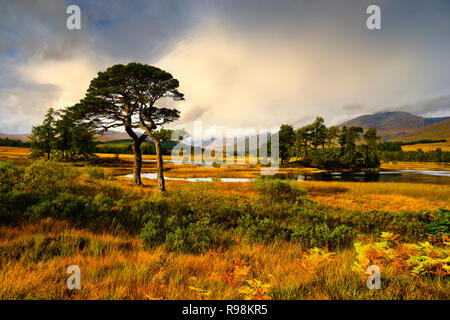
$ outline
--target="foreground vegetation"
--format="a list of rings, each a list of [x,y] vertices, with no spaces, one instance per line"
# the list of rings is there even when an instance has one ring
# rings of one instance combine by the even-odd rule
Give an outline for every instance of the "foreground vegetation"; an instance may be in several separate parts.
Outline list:
[[[99,167],[75,167],[57,162],[37,161],[25,168],[10,162],[0,164],[0,298],[9,299],[246,299],[448,299],[450,291],[448,266],[450,215],[448,204],[450,192],[448,187],[377,184],[308,182],[304,183],[265,179],[250,183],[192,183],[169,181],[170,189],[163,195],[158,192],[155,181],[145,181],[147,187],[131,187],[129,179],[112,177]],[[82,291],[68,291],[65,287],[66,267],[73,264],[80,266],[82,273]],[[365,269],[372,264],[380,266],[382,274],[382,290],[367,290]],[[384,197],[399,197],[401,202],[410,204],[408,208],[390,207],[390,200],[380,207],[377,203]],[[336,199],[358,200],[358,195],[366,195],[360,206]]]

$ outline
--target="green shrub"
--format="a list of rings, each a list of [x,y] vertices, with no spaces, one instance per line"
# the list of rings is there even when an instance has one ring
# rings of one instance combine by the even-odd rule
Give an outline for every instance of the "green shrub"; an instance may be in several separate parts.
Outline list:
[[[404,241],[412,241],[422,239],[426,237],[426,230],[427,226],[432,220],[432,215],[427,211],[413,212],[415,211],[392,212],[378,211],[374,210],[369,212],[357,211],[345,211],[342,216],[343,216],[342,223],[346,224],[355,228],[360,233],[371,234],[373,235],[378,234],[384,231],[395,233],[400,235]]]
[[[449,211],[442,209],[433,214],[427,211],[415,212],[406,211],[398,213],[375,211],[367,212],[356,210],[337,209],[306,200],[306,191],[293,181],[274,179],[262,179],[255,182],[252,187],[260,196],[247,198],[241,195],[223,194],[217,191],[211,182],[188,183],[180,189],[152,196],[141,201],[138,195],[125,194],[119,186],[107,181],[102,183],[102,192],[94,196],[74,183],[79,173],[74,167],[48,161],[38,161],[21,173],[12,163],[0,163],[0,180],[4,186],[0,196],[0,224],[23,223],[27,217],[36,220],[50,216],[69,221],[74,226],[102,232],[138,234],[145,248],[163,245],[169,250],[193,253],[201,253],[213,248],[227,246],[238,232],[247,242],[297,241],[307,248],[327,246],[331,249],[350,247],[357,233],[376,235],[384,231],[397,233],[406,241],[423,239],[428,234],[449,234]],[[90,177],[102,179],[104,171],[88,168],[86,172],[91,172]],[[27,192],[14,191],[26,187]]]
[[[0,193],[0,224],[9,224],[22,222],[24,218],[24,212],[31,206],[37,203],[38,199],[36,195],[25,192],[15,191],[14,192],[4,193]]]
[[[167,199],[162,197],[155,198],[151,197],[144,200],[139,200],[134,203],[131,209],[130,215],[139,216],[140,224],[144,225],[148,221],[156,219],[162,219],[163,216],[167,217],[170,216],[171,208]]]
[[[450,234],[450,210],[443,209],[441,208],[436,211],[433,218],[433,221],[428,224],[426,229],[427,233],[431,234],[435,236],[443,236],[441,235],[449,236]]]
[[[157,246],[162,244],[165,240],[165,231],[163,226],[159,223],[155,221],[150,221],[145,224],[140,233],[139,236],[142,241],[143,245],[145,248],[149,248]]]
[[[278,222],[270,218],[262,218],[254,217],[248,214],[240,217],[238,224],[239,224],[239,231],[246,241],[251,242],[260,242],[267,243],[271,241],[276,241],[289,240],[291,232],[290,230]]]
[[[310,248],[317,247],[322,248],[326,246],[331,249],[351,247],[356,236],[356,234],[353,229],[345,225],[341,225],[331,229],[324,223],[318,225],[310,224],[302,225],[298,225],[293,228],[292,240],[303,245],[306,248]]]
[[[115,201],[105,193],[99,193],[94,197],[92,201],[92,205],[96,207],[99,211],[111,211],[112,209],[115,205]]]
[[[342,218],[343,214],[342,210],[332,208],[332,207],[322,205],[312,202],[305,202],[301,204],[295,204],[292,208],[290,212],[290,216],[292,219],[291,224],[322,224],[324,223],[330,226],[334,226],[347,223]]]
[[[264,198],[274,201],[279,201],[284,200],[292,202],[297,200],[306,196],[307,192],[306,190],[298,185],[293,181],[284,180],[276,179],[267,179],[259,179],[253,182],[252,188],[258,192]]]
[[[107,179],[108,177],[102,168],[97,167],[93,167],[89,166],[84,168],[84,172],[88,175],[89,178],[94,179]]]
[[[214,192],[214,186],[212,182],[198,182],[192,183],[181,189],[170,194],[170,207],[171,215],[175,215],[186,225],[191,222],[214,223],[221,223],[234,225],[239,214],[239,202],[237,198],[231,195],[227,196]]]
[[[50,161],[41,160],[35,162],[30,166],[25,169],[25,173],[23,177],[23,186],[31,189],[36,192],[54,194],[61,192],[69,191],[73,185],[79,174],[78,170],[72,166]]]
[[[166,233],[165,245],[168,250],[185,252],[190,253],[203,253],[212,248],[219,246],[221,243],[220,233],[216,225],[207,225],[199,223],[191,223],[185,228],[177,227],[174,231]]]
[[[9,160],[5,162],[0,162],[0,192],[7,192],[12,191],[15,186],[21,181],[24,170],[21,168],[14,165],[13,161]]]
[[[306,202],[299,205],[295,203],[289,215],[289,222],[296,225],[309,224],[315,224],[313,225],[325,224],[332,229],[341,225],[345,225],[362,234],[376,235],[384,231],[392,232],[400,235],[404,241],[413,241],[426,238],[427,226],[432,220],[433,216],[427,211],[422,211],[416,212],[412,211],[394,212],[379,211],[373,210],[368,212],[364,211],[354,210],[337,209],[311,202]]]
[[[150,200],[146,200],[138,203],[137,211],[146,223],[144,225],[139,235],[142,241],[144,247],[148,248],[156,246],[164,243],[166,237],[167,225],[167,221],[164,217],[164,212],[167,207],[167,202],[163,200],[157,201]]]
[[[164,243],[168,250],[196,253],[200,253],[214,247],[228,244],[230,240],[224,232],[229,229],[233,228],[236,224],[239,209],[232,197],[226,197],[212,191],[211,182],[200,183],[190,184],[183,188],[172,192],[166,197],[151,198],[137,203],[136,208],[145,224],[139,235],[145,247],[153,247]]]
[[[26,215],[35,221],[46,217],[51,216],[56,218],[69,220],[76,225],[85,225],[91,217],[89,215],[89,200],[84,197],[66,193],[60,193],[53,199],[47,199],[32,207],[27,210]]]

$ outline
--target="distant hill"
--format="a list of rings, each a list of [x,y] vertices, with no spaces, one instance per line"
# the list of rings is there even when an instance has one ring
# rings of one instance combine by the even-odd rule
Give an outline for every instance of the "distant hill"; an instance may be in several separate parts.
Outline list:
[[[95,138],[99,141],[103,142],[119,140],[126,140],[130,139],[129,135],[124,131],[119,131],[109,130],[107,131],[101,135],[96,135]]]
[[[10,134],[0,133],[0,138],[4,139],[7,138],[13,140],[19,140],[25,142],[28,140],[28,136],[31,134]]]
[[[131,139],[122,139],[120,140],[114,140],[102,142],[99,143],[98,146],[103,147],[127,147],[127,146],[132,144],[133,140]],[[165,141],[161,142],[162,147],[163,146],[170,149],[177,145],[177,142],[171,141]],[[149,145],[154,145],[153,141],[147,141],[143,143]]]
[[[110,130],[101,135],[95,135],[95,137],[98,141],[105,142],[110,141],[121,140],[130,139],[130,138],[126,132],[122,131],[116,131]],[[0,138],[5,139],[3,138],[8,138],[12,140],[20,140],[24,142],[28,141],[28,136],[32,134],[30,133],[18,134],[14,134],[0,133]]]
[[[342,123],[340,126],[359,126],[365,129],[373,127],[377,129],[379,135],[385,139],[383,140],[391,140],[412,134],[418,130],[434,124],[440,123],[450,118],[450,117],[432,118],[426,118],[414,115],[407,112],[382,112],[369,115],[363,115]]]
[[[411,142],[415,141],[428,140],[433,140],[446,139],[448,143],[450,140],[450,119],[442,121],[428,125],[422,128],[418,129],[407,135],[394,139],[394,141]]]

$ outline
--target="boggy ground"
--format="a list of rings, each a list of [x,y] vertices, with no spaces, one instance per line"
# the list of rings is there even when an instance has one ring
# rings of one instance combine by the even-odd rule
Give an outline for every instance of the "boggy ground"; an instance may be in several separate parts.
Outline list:
[[[2,170],[10,175],[0,175],[3,188],[0,195],[0,299],[446,299],[450,297],[449,274],[449,210],[450,186],[400,183],[283,182],[275,180],[242,183],[166,181],[168,192],[162,196],[157,190],[155,180],[144,179],[144,187],[130,187],[130,180],[116,175],[130,173],[128,163],[108,164],[97,167],[52,167],[42,163],[15,174],[14,165]],[[190,176],[231,176],[242,170],[242,176],[247,177],[248,172],[242,168],[208,168],[167,164],[167,174],[176,172]],[[381,290],[367,290],[365,269],[373,263],[381,267]],[[81,290],[70,291],[66,287],[66,267],[77,264],[81,270]],[[20,153],[10,150],[5,157],[12,158],[20,165],[30,165],[32,161],[20,159]],[[51,179],[41,180],[49,170],[56,176],[66,179],[59,183]],[[152,172],[154,164],[146,163],[144,171]]]

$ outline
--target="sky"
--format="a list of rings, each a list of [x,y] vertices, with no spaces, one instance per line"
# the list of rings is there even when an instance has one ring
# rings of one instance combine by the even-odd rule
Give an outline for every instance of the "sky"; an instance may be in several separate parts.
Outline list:
[[[227,129],[269,129],[288,123],[297,127],[313,121],[316,116],[322,116],[328,125],[338,124],[359,115],[385,111],[405,111],[427,117],[450,116],[450,2],[445,0],[416,1],[408,0],[376,1],[354,0],[350,1],[230,0],[195,0],[161,1],[141,0],[126,1],[0,0],[0,133],[29,133],[33,125],[38,125],[49,107],[63,108],[74,104],[84,97],[90,82],[98,72],[118,63],[140,62],[156,66],[169,72],[180,81],[180,91],[185,94],[185,101],[172,103],[182,114],[175,127],[186,127],[195,120],[201,120],[204,129],[211,132]],[[81,30],[69,30],[66,26],[66,7],[73,3],[81,8]],[[376,3],[381,9],[381,30],[370,30],[366,27],[367,7]]]

